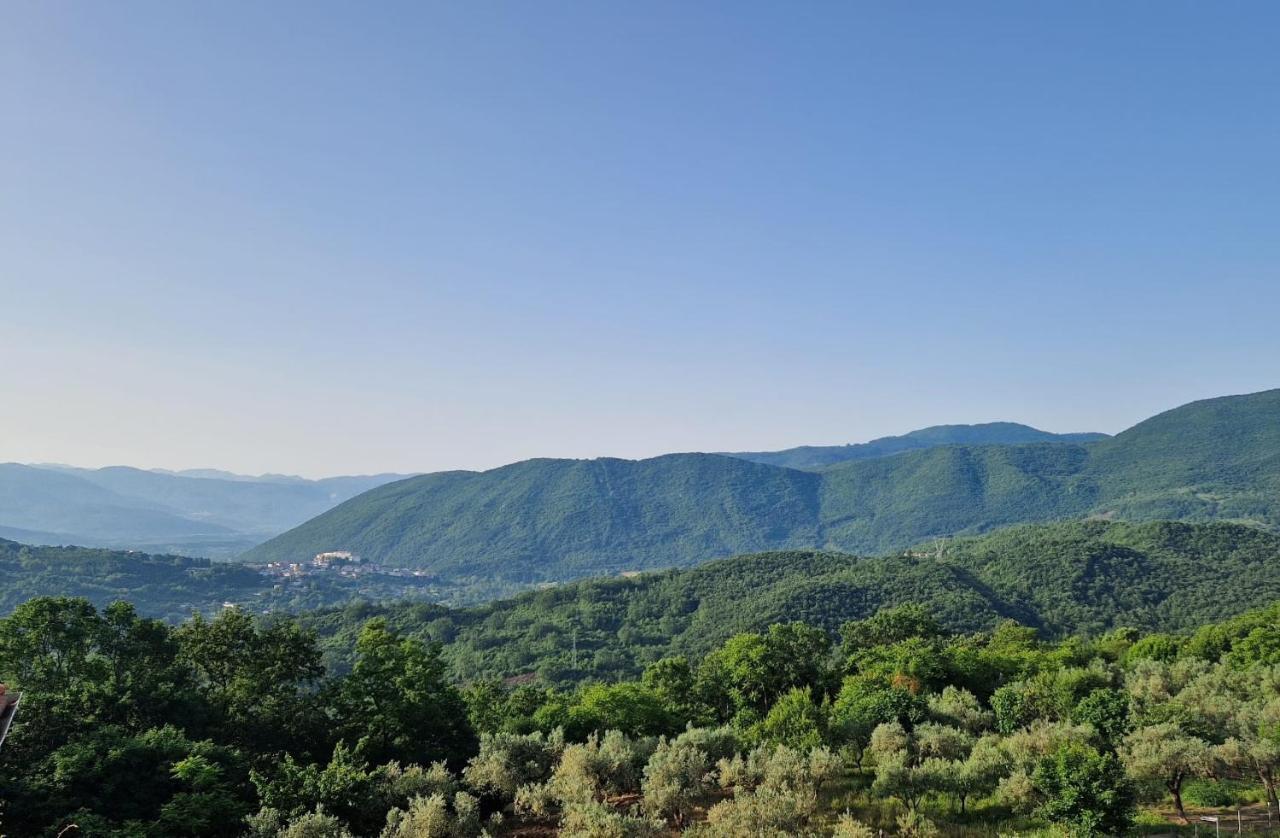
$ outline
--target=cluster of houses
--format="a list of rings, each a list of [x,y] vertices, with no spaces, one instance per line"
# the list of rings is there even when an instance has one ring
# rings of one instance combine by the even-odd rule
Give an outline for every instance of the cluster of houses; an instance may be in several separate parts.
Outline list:
[[[258,567],[259,571],[266,576],[282,579],[295,579],[322,574],[331,574],[351,578],[356,578],[373,574],[396,577],[424,578],[433,575],[425,571],[394,568],[385,568],[372,562],[366,561],[350,551],[325,551],[317,554],[307,562],[272,562]]]

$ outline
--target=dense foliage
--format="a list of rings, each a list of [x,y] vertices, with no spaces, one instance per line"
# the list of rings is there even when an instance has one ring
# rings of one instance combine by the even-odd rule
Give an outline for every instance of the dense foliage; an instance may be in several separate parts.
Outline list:
[[[357,598],[379,599],[438,598],[444,592],[429,579],[374,573],[352,578],[333,573],[286,580],[268,577],[244,565],[171,555],[158,555],[75,547],[33,547],[0,539],[0,574],[5,584],[0,589],[0,614],[6,614],[28,598],[58,594],[82,597],[101,607],[121,598],[131,601],[140,613],[176,622],[196,612],[208,614],[222,609],[228,603],[262,612],[281,610],[292,611],[341,604]]]
[[[25,603],[0,622],[0,678],[24,692],[21,714],[0,754],[3,829],[10,835],[54,834],[73,822],[85,836],[239,835],[247,830],[244,819],[262,806],[311,809],[321,804],[359,828],[380,828],[388,805],[407,804],[411,790],[422,786],[421,771],[398,766],[440,762],[460,769],[476,745],[460,694],[449,682],[437,648],[394,635],[376,620],[362,627],[351,673],[343,678],[325,678],[314,637],[291,622],[261,623],[233,608],[210,620],[197,617],[176,628],[138,616],[130,604],[117,603],[100,612],[82,598],[39,598]]]
[[[302,619],[321,636],[330,665],[347,666],[361,624],[379,615],[401,632],[445,643],[448,663],[463,678],[536,677],[547,683],[566,684],[589,678],[637,677],[646,664],[671,655],[702,656],[736,632],[761,630],[774,622],[801,620],[833,632],[843,623],[904,602],[926,603],[944,626],[957,632],[987,629],[1003,618],[1013,618],[1048,637],[1100,633],[1120,625],[1152,630],[1183,630],[1280,598],[1280,536],[1240,525],[1089,521],[1016,527],[980,537],[935,541],[910,554],[872,559],[809,551],[742,556],[689,569],[571,583],[475,607],[443,607],[430,600],[465,597],[475,591],[441,586],[432,580],[372,573],[353,579],[332,572],[281,581],[242,566],[178,557],[75,548],[36,548],[0,541],[0,570],[6,582],[0,597],[0,614],[30,597],[59,594],[85,597],[100,608],[117,599],[129,599],[141,614],[177,622],[193,613],[215,614],[230,602],[257,613],[306,611]]]
[[[315,636],[290,620],[259,621],[236,609],[170,627],[117,603],[100,612],[81,598],[40,598],[24,603],[0,623],[0,677],[25,693],[22,714],[0,756],[1,827],[10,835],[53,836],[64,830],[108,838],[178,836],[470,838],[514,833],[588,837],[676,835],[711,838],[747,835],[922,836],[971,825],[1004,833],[1052,829],[1079,836],[1128,832],[1140,805],[1169,805],[1184,822],[1204,797],[1228,804],[1248,799],[1275,801],[1280,772],[1280,604],[1180,635],[1145,635],[1129,628],[1050,644],[1009,619],[981,633],[950,633],[925,606],[905,605],[843,624],[837,634],[796,621],[733,635],[697,659],[675,655],[652,663],[637,680],[586,683],[569,690],[481,681],[455,685],[438,646],[402,636],[378,618],[360,627],[349,674],[325,674]]]
[[[533,460],[485,472],[428,475],[372,490],[250,551],[251,559],[294,560],[323,550],[348,549],[395,566],[425,568],[459,583],[563,580],[613,572],[688,565],[737,553],[769,549],[824,548],[871,554],[910,547],[930,538],[980,532],[1009,524],[1097,515],[1127,519],[1239,520],[1276,528],[1280,520],[1280,390],[1191,404],[1150,419],[1112,438],[1085,443],[932,447],[891,456],[840,463],[820,471],[803,471],[707,454],[675,454],[648,460]]]
[[[354,605],[307,615],[304,619],[324,637],[336,662],[364,620],[381,615],[399,630],[448,644],[445,654],[459,676],[469,679],[534,675],[549,684],[637,676],[646,664],[674,654],[700,658],[736,632],[761,630],[775,622],[799,620],[833,632],[846,621],[866,617],[882,608],[909,602],[924,603],[950,631],[988,630],[1003,618],[1013,618],[1051,638],[1078,633],[1096,634],[1123,625],[1149,630],[1185,630],[1280,598],[1280,537],[1240,525],[1167,523],[1132,524],[1092,521],[1018,527],[986,536],[941,542],[917,554],[875,559],[811,552],[774,553],[723,560],[687,570],[573,583],[470,609],[450,610],[426,604]]]

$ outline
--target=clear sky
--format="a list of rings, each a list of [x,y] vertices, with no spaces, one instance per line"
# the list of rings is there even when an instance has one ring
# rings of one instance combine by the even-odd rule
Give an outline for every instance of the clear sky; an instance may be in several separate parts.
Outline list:
[[[1155,412],[1196,398],[1280,387],[1280,5],[1269,2],[520,3],[49,2],[5,3],[0,26],[0,459],[321,474],[487,467],[532,456],[625,456],[856,441],[936,423],[1015,419],[1051,430],[1119,430]]]

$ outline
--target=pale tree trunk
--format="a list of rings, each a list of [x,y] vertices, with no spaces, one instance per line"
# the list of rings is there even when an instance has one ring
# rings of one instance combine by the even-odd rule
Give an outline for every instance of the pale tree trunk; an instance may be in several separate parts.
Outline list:
[[[1269,805],[1273,805],[1280,806],[1280,801],[1277,797],[1275,778],[1269,768],[1259,767],[1257,772],[1266,794]]]

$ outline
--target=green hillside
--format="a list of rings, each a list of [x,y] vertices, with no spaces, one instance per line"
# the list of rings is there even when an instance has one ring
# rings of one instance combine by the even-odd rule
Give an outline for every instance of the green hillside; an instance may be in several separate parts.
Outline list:
[[[1280,536],[1241,525],[1088,521],[1015,527],[981,537],[954,539],[903,555],[875,558],[811,551],[776,552],[721,560],[690,569],[568,584],[471,609],[451,610],[429,604],[353,605],[304,617],[337,647],[345,648],[365,618],[385,615],[397,628],[448,643],[446,652],[460,678],[507,677],[533,671],[549,682],[633,675],[648,662],[675,653],[699,657],[735,633],[760,629],[773,623],[800,620],[834,632],[843,622],[868,616],[885,607],[910,602],[924,603],[943,625],[958,632],[986,629],[1007,616],[1050,637],[1102,632],[1119,626],[1178,632],[1280,599]]]
[[[1013,445],[1048,442],[1081,443],[1105,439],[1108,435],[1097,433],[1077,433],[1055,434],[1017,423],[995,422],[969,425],[942,425],[925,428],[902,435],[878,438],[869,442],[831,446],[801,446],[780,451],[758,452],[732,452],[727,455],[765,464],[798,469],[821,468],[843,462],[881,458],[905,452],[954,445]]]
[[[211,614],[221,611],[227,602],[257,612],[290,611],[334,605],[360,598],[383,600],[440,596],[431,579],[375,573],[363,574],[355,578],[335,573],[311,574],[303,578],[284,580],[271,578],[241,564],[175,555],[115,551],[98,548],[33,546],[0,539],[0,616],[8,613],[27,599],[44,596],[81,596],[99,608],[118,600],[129,600],[145,615],[176,622],[195,613]]]
[[[825,546],[863,553],[878,553],[907,546],[928,538],[986,530],[1014,523],[1080,517],[1095,507],[1097,487],[1079,477],[1090,456],[1086,446],[1058,444],[1035,444],[1023,446],[940,447],[890,458],[840,464],[823,472],[822,517]]]
[[[458,579],[496,577],[528,582],[670,566],[695,560],[780,547],[810,546],[818,541],[819,475],[770,467],[718,455],[686,454],[643,460],[532,460],[481,473],[457,472],[428,475],[383,486],[342,505],[246,554],[250,562],[310,555],[336,544],[388,565],[430,567],[436,573]]]
[[[1280,390],[1194,403],[1150,419],[1112,438],[1086,443],[968,446],[945,445],[884,457],[844,462],[816,472],[787,469],[719,455],[681,454],[646,460],[533,460],[481,473],[458,472],[415,477],[367,492],[245,554],[250,561],[296,560],[324,550],[347,549],[389,565],[429,569],[459,584],[524,584],[615,572],[688,565],[737,553],[775,549],[811,548],[879,555],[932,538],[979,533],[1010,524],[1098,516],[1125,519],[1233,520],[1280,527]]]
[[[1114,438],[1093,445],[1086,475],[1101,487],[1104,509],[1123,517],[1139,518],[1234,519],[1280,527],[1280,389],[1251,395],[1226,397],[1196,402],[1152,417]]]

